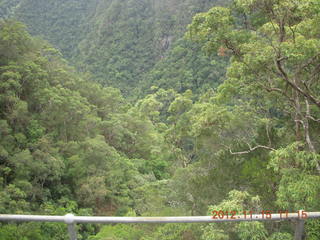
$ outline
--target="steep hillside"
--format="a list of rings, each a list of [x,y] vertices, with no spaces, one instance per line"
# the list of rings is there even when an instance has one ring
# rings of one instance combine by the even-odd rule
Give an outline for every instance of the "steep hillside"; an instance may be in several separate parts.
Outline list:
[[[187,24],[191,22],[193,15],[198,12],[207,10],[214,5],[220,2],[216,0],[205,0],[201,1],[191,0],[184,1],[178,0],[171,1],[167,0],[154,1],[144,0],[105,0],[101,1],[93,0],[88,1],[82,0],[51,0],[47,1],[31,0],[10,1],[2,0],[0,4],[0,17],[14,17],[26,23],[31,33],[35,35],[39,35],[51,42],[82,72],[90,72],[94,80],[109,86],[119,87],[125,95],[136,95],[136,90],[148,84],[144,83],[150,81],[150,74],[148,74],[159,61],[166,61],[166,57],[172,48],[170,47],[185,33]],[[193,58],[199,54],[201,59],[199,48],[192,48]],[[210,65],[210,60],[206,59],[205,65]],[[178,91],[184,89],[176,87]],[[152,81],[156,86],[158,82]],[[172,65],[172,59],[168,60]],[[185,78],[182,74],[179,78]],[[207,75],[202,76],[207,79]],[[152,80],[156,78],[151,76]]]
[[[90,33],[81,43],[79,49],[80,49],[79,66],[83,69],[88,70],[93,73],[98,81],[105,84],[116,86],[123,90],[126,95],[132,95],[132,90],[138,86],[145,73],[149,72],[159,60],[164,58],[174,42],[182,36],[186,30],[186,25],[191,22],[192,17],[196,12],[205,10],[217,2],[215,1],[203,1],[201,2],[193,0],[185,1],[167,1],[169,0],[155,1],[144,0],[142,1],[105,1],[99,6],[95,16],[92,20],[90,25],[93,26]]]
[[[79,42],[84,38],[89,30],[88,21],[95,11],[96,7],[98,1],[94,0],[89,1],[81,0],[51,0],[47,1],[31,0],[21,0],[19,1],[8,1],[7,6],[10,2],[11,8],[11,13],[9,16],[17,19],[27,24],[29,32],[34,35],[38,35],[47,40],[62,51],[63,55],[69,59],[76,54]],[[17,3],[13,6],[14,2]]]

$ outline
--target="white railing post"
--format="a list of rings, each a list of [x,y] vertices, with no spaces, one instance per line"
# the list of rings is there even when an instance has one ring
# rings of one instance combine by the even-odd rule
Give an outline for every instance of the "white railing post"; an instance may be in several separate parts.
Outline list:
[[[65,215],[64,223],[65,222],[68,226],[68,231],[70,239],[71,240],[77,240],[77,233],[75,223],[75,219],[73,214],[69,214]]]

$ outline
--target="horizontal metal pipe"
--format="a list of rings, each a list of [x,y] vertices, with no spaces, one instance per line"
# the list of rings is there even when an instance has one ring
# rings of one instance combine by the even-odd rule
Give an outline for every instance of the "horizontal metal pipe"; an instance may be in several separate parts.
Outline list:
[[[26,221],[47,222],[63,222],[67,224],[76,223],[202,223],[225,222],[254,221],[267,221],[278,220],[299,219],[299,213],[289,213],[288,215],[282,214],[274,214],[268,215],[264,214],[242,215],[235,215],[231,220],[231,216],[225,216],[222,218],[213,219],[213,216],[196,216],[174,217],[108,217],[76,216],[71,215],[73,214],[68,214],[65,216],[52,216],[30,215],[4,215],[0,214],[0,221],[15,221],[22,222]],[[320,212],[306,212],[308,218],[303,218],[306,220],[310,218],[320,218]],[[300,218],[301,220],[301,213]]]
[[[65,222],[65,216],[55,216],[37,215],[12,215],[0,214],[0,221],[14,221],[23,222],[27,221],[36,222]]]

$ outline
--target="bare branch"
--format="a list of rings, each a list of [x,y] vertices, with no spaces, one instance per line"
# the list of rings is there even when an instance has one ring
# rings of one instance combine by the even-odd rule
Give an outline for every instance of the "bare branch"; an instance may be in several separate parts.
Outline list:
[[[309,127],[308,116],[310,116],[310,106],[307,98],[305,98],[306,108],[306,114],[305,121],[303,125],[304,126],[306,142],[307,142],[309,149],[311,152],[316,153],[315,147],[314,146],[311,140],[311,139],[309,131]],[[318,171],[320,174],[320,165],[318,160],[316,163],[317,172]]]
[[[267,122],[266,127],[266,131],[268,139],[269,145],[270,147],[272,144],[272,143],[269,131],[269,125]]]
[[[308,115],[307,118],[311,120],[316,122],[320,122],[320,119],[317,119],[310,115]]]
[[[309,125],[308,118],[306,117],[303,125],[304,126],[305,134],[306,141],[308,145],[311,152],[316,152],[315,148],[311,140],[310,134],[309,131]],[[310,108],[309,103],[307,98],[305,98],[306,108],[306,116],[311,115],[310,114]]]
[[[261,148],[263,149],[275,151],[277,149],[274,149],[274,148],[262,145],[258,145],[254,147],[249,147],[249,150],[244,151],[240,152],[232,152],[232,151],[229,147],[229,152],[233,155],[241,155],[250,153],[258,149],[262,149]]]
[[[320,119],[317,119],[312,116],[311,117],[310,109],[310,105],[307,99],[305,100],[306,104],[306,118],[312,120],[316,122],[320,122]]]

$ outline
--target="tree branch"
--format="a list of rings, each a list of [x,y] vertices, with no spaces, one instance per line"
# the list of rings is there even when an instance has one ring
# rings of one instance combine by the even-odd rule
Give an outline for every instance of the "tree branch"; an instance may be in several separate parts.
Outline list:
[[[320,119],[317,119],[310,115],[308,115],[307,118],[311,120],[316,122],[320,122]]]
[[[317,60],[319,59],[317,59],[320,55],[320,53],[316,54],[316,55],[312,57],[301,66],[300,66],[296,72],[296,74],[302,73],[301,72],[302,70],[309,66],[309,65],[315,63],[313,62],[318,62]]]
[[[320,119],[317,119],[312,116],[311,117],[310,110],[310,105],[307,99],[306,100],[306,118],[309,119],[310,119],[316,122],[320,122]]]
[[[280,58],[276,60],[276,64],[277,68],[281,74],[284,80],[294,89],[307,98],[312,102],[315,104],[320,108],[320,101],[314,97],[314,96],[309,93],[307,93],[301,89],[301,88],[291,81],[290,80],[287,74],[284,70],[282,66],[281,60]]]
[[[264,89],[269,92],[273,92],[272,91],[281,93],[281,94],[287,98],[288,98],[289,101],[294,102],[294,99],[291,97],[284,91],[282,89],[271,87],[270,88],[263,86]]]
[[[306,115],[305,120],[303,126],[304,126],[305,134],[306,141],[309,147],[310,151],[315,153],[316,151],[314,146],[311,140],[309,129],[309,124],[307,116],[311,115],[310,114],[310,108],[309,103],[307,98],[305,98],[306,108]]]
[[[269,131],[269,125],[267,122],[266,127],[266,131],[268,139],[269,145],[270,147],[272,144],[272,143]]]
[[[250,149],[245,151],[239,152],[232,152],[232,151],[229,147],[229,150],[230,154],[235,155],[241,155],[250,153],[258,149],[263,148],[261,149],[271,150],[273,151],[277,149],[274,149],[274,148],[262,145],[258,145],[254,147],[251,147],[248,143],[249,148]]]

